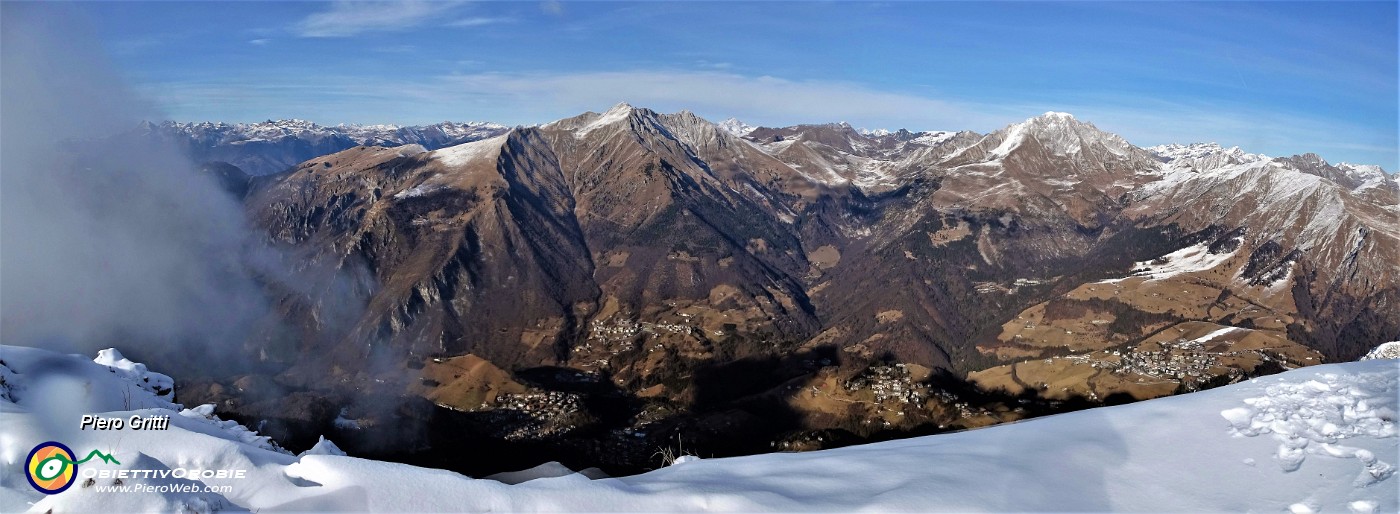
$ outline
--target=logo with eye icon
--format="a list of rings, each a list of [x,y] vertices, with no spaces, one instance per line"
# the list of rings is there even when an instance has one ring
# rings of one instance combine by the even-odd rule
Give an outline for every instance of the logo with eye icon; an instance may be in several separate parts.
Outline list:
[[[57,494],[69,488],[73,483],[77,474],[78,465],[97,457],[108,463],[120,464],[113,456],[95,450],[81,460],[77,460],[73,451],[61,443],[52,441],[38,444],[29,454],[25,462],[28,482],[37,490],[46,494]]]

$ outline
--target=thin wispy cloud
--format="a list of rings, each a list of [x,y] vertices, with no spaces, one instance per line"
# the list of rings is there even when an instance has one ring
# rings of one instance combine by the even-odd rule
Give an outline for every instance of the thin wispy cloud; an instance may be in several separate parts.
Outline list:
[[[733,63],[729,62],[716,62],[705,60],[698,60],[695,65],[702,68],[707,68],[719,70],[726,70],[733,67]]]
[[[193,93],[190,83],[228,92],[229,103],[180,100],[169,112],[192,119],[247,120],[295,116],[319,120],[409,123],[447,118],[530,124],[608,107],[622,100],[663,110],[689,109],[708,117],[736,116],[758,125],[843,121],[871,128],[992,130],[1048,110],[1068,111],[1141,144],[1212,140],[1270,154],[1311,150],[1340,159],[1397,165],[1396,96],[1395,3],[1315,3],[1089,4],[1075,2],[1018,4],[898,2],[885,5],[826,2],[795,5],[781,2],[702,3],[698,2],[454,2],[380,1],[329,3],[263,3],[237,16],[143,4],[80,4],[104,24],[103,43],[150,84]],[[213,32],[242,35],[222,39],[174,32],[206,20]],[[166,48],[187,44],[192,52],[169,52]],[[310,38],[344,38],[331,46]],[[154,34],[176,38],[155,43]],[[262,59],[243,58],[253,49]]]
[[[998,118],[948,102],[870,89],[857,84],[828,81],[799,81],[769,76],[752,76],[716,71],[639,71],[572,73],[491,73],[445,76],[437,88],[449,95],[460,95],[464,91],[476,91],[512,97],[522,104],[548,105],[560,114],[607,107],[622,100],[663,110],[687,109],[706,112],[742,114],[761,122],[788,123],[834,120],[879,120],[913,126],[950,123],[985,123]]]
[[[339,1],[332,4],[328,10],[311,14],[293,26],[294,32],[303,37],[347,37],[369,32],[387,32],[411,29],[439,20],[461,6],[464,2],[444,1],[403,0],[399,1]]]
[[[453,21],[446,24],[446,26],[453,27],[473,27],[512,22],[513,18],[497,17],[470,17]]]

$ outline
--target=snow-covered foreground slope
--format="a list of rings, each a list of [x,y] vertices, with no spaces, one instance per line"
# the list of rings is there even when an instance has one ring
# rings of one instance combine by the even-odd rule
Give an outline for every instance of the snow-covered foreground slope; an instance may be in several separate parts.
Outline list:
[[[0,511],[108,512],[131,511],[670,511],[1256,511],[1395,512],[1397,508],[1397,361],[1389,359],[1311,367],[1204,392],[1049,417],[986,429],[816,452],[690,461],[639,476],[593,480],[579,474],[532,480],[516,485],[468,478],[454,473],[343,456],[329,444],[300,456],[289,455],[244,428],[210,417],[207,407],[182,411],[162,397],[162,379],[111,353],[94,361],[29,348],[1,347]],[[32,447],[46,441],[61,441],[81,456],[94,449],[111,453],[121,464],[83,463],[78,477],[106,470],[156,470],[122,479],[123,486],[158,486],[143,492],[99,492],[116,480],[102,477],[49,497],[34,490],[25,479],[24,460]],[[81,413],[106,412],[113,417],[171,415],[169,431],[77,430]],[[212,470],[244,470],[244,478],[156,478],[161,470]]]

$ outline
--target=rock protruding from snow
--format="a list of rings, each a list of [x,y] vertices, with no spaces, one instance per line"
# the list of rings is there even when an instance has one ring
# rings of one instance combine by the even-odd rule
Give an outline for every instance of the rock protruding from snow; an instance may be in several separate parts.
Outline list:
[[[1386,359],[1400,359],[1400,341],[1394,341],[1381,344],[1360,358],[1359,360]]]
[[[0,399],[12,403],[17,403],[14,391],[16,387],[17,379],[15,370],[11,368],[2,360],[0,360]]]

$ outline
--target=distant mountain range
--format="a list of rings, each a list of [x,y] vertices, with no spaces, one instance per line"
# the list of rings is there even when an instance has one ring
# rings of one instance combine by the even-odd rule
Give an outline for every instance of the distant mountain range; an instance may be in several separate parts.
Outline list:
[[[198,162],[219,161],[231,163],[250,175],[261,175],[284,171],[308,159],[362,145],[387,146],[418,144],[431,150],[499,135],[509,129],[505,126],[483,122],[454,123],[450,122],[419,126],[375,125],[347,125],[325,126],[302,120],[291,119],[247,124],[210,123],[145,122],[123,137],[147,138],[167,142],[185,151]]]
[[[445,408],[485,416],[480,433],[513,441],[566,441],[618,463],[637,463],[673,433],[718,454],[830,445],[842,438],[983,425],[1063,408],[1064,402],[1108,402],[1195,390],[1302,365],[1354,359],[1379,343],[1400,338],[1400,188],[1377,166],[1327,163],[1314,154],[1273,158],[1211,144],[1141,148],[1066,113],[1047,113],[986,134],[964,131],[863,131],[844,123],[754,128],[732,119],[718,125],[685,111],[669,115],[621,104],[533,127],[443,124],[426,127],[322,127],[305,122],[146,125],[144,134],[176,140],[196,156],[250,166],[245,198],[248,211],[269,240],[301,260],[342,271],[321,286],[279,292],[281,311],[298,329],[249,341],[249,352],[288,366],[276,381],[322,392],[398,388]],[[339,324],[325,306],[348,302],[359,307]],[[363,367],[370,356],[398,365],[393,373]],[[207,399],[221,402],[237,388],[227,385]]]

